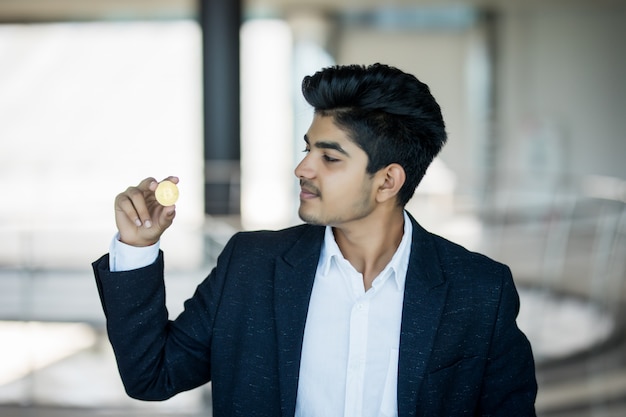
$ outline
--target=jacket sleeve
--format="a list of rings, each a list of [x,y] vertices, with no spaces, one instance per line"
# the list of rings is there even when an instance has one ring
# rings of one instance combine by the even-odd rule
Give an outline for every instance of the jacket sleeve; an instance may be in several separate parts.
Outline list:
[[[143,400],[164,400],[180,392],[200,386],[211,379],[211,342],[213,322],[219,301],[224,275],[219,272],[219,266],[198,286],[193,296],[185,302],[185,309],[175,321],[169,320],[165,302],[164,267],[163,254],[161,251],[155,263],[140,269],[122,272],[110,272],[107,254],[92,264],[100,298],[106,319],[108,336],[115,354],[119,371],[127,394],[132,397]],[[232,247],[230,243],[223,251],[218,264],[227,262]]]
[[[519,297],[514,285],[510,271],[507,267],[504,275],[497,317],[488,355],[478,415],[485,416],[515,416],[524,417],[536,415],[534,406],[537,390],[533,357],[530,344],[526,337],[517,326],[516,320],[519,309]]]

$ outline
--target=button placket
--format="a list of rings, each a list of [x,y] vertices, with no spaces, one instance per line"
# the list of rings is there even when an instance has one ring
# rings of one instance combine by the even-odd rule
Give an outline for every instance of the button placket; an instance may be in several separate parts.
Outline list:
[[[361,297],[354,305],[351,312],[350,321],[349,354],[348,355],[347,380],[345,403],[345,407],[346,415],[356,416],[361,415],[363,400],[363,395],[367,347],[369,302]]]

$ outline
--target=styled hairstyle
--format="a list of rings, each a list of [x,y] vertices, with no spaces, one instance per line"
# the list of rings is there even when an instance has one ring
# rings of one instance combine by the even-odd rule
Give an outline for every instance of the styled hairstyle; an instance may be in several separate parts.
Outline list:
[[[333,116],[335,122],[368,156],[367,173],[372,174],[392,163],[398,163],[405,170],[406,180],[398,195],[397,203],[403,207],[409,201],[431,162],[446,142],[447,137],[440,107],[431,94],[428,86],[412,75],[393,67],[381,64],[374,64],[369,66],[354,65],[329,67],[303,79],[302,92],[307,102],[312,105],[316,113],[326,116]]]

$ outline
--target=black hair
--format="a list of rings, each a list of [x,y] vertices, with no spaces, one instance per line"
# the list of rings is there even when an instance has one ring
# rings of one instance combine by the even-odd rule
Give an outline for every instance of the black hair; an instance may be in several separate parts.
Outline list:
[[[316,113],[333,117],[335,122],[368,156],[367,173],[372,174],[392,163],[398,163],[405,170],[406,180],[398,195],[398,205],[403,206],[409,201],[431,162],[445,144],[447,137],[440,107],[430,92],[429,87],[414,76],[393,67],[381,64],[374,64],[369,66],[353,65],[328,67],[310,76],[306,76],[302,83],[302,91],[305,99],[314,109]]]

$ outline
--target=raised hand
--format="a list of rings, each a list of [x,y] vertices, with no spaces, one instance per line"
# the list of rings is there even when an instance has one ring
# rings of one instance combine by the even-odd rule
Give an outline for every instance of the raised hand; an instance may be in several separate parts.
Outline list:
[[[173,205],[165,207],[158,203],[154,193],[158,184],[154,178],[150,177],[140,182],[137,186],[131,186],[115,197],[115,218],[121,241],[131,246],[148,246],[157,242],[163,233],[173,222],[176,207]],[[180,179],[171,176],[165,179],[177,184]]]

